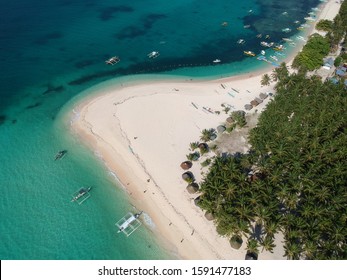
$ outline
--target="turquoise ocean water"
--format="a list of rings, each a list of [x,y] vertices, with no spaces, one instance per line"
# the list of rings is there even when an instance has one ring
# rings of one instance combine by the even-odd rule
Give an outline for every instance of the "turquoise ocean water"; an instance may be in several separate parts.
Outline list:
[[[129,238],[116,233],[115,222],[127,212],[133,209],[127,200],[126,194],[95,154],[82,146],[71,136],[60,112],[70,111],[66,104],[82,91],[110,78],[137,79],[136,74],[160,74],[165,76],[189,76],[194,79],[217,77],[248,72],[265,66],[264,62],[243,56],[243,50],[251,50],[258,54],[262,48],[257,34],[270,34],[271,41],[280,42],[281,38],[293,36],[298,32],[294,21],[298,20],[302,22],[311,8],[318,5],[319,0],[289,0],[285,1],[267,0],[177,0],[173,1],[153,0],[134,1],[114,0],[16,0],[8,1],[0,0],[0,64],[1,68],[0,83],[0,188],[0,259],[175,259],[175,252],[166,252],[150,232],[153,224],[149,221]],[[88,185],[93,186],[90,199],[81,205],[70,202],[72,193],[81,187]],[[120,56],[122,62],[112,67],[104,64],[105,59],[115,55]],[[65,158],[54,162],[54,156],[61,148],[69,151]],[[146,54],[155,49],[161,54],[157,59],[149,61]],[[223,63],[214,66],[212,61],[218,57]],[[242,37],[246,42],[243,46],[235,43]],[[281,31],[286,27],[293,29],[287,35]],[[222,22],[228,22],[224,28]]]

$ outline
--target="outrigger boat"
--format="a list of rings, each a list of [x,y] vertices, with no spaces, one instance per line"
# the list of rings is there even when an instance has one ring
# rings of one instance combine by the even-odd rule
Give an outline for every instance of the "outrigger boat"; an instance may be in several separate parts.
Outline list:
[[[113,65],[118,63],[119,61],[120,63],[120,58],[117,56],[113,56],[115,57],[112,57],[105,61],[106,64]]]
[[[220,59],[217,59],[213,60],[213,63],[220,63],[222,61]]]
[[[82,187],[81,189],[76,192],[72,195],[72,198],[71,202],[78,202],[76,203],[81,204],[90,197],[90,193],[89,193],[92,187]]]
[[[143,212],[142,210],[141,212],[134,214],[130,212],[129,212],[115,224],[118,228],[118,232],[117,233],[123,232],[127,237],[129,236],[142,224],[139,218]]]
[[[62,150],[58,152],[55,156],[55,160],[57,160],[61,159],[66,155],[67,151],[68,150]]]
[[[161,54],[157,51],[154,51],[150,52],[148,55],[147,53],[148,58],[154,59],[155,58],[159,56]]]
[[[254,56],[252,57],[256,56],[255,53],[254,53],[251,51],[244,51],[244,54],[250,56]]]

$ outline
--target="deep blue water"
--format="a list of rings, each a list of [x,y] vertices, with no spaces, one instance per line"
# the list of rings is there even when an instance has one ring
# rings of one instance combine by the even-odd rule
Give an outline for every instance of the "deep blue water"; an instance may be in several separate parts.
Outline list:
[[[158,73],[172,75],[187,75],[193,78],[214,77],[247,72],[264,66],[263,62],[243,56],[243,50],[251,50],[258,54],[262,48],[257,34],[269,34],[273,42],[280,42],[281,38],[293,36],[297,32],[294,20],[302,21],[310,9],[318,5],[318,0],[292,0],[288,1],[260,0],[239,1],[235,0],[181,0],[171,1],[147,0],[130,2],[122,0],[16,0],[8,1],[0,0],[0,85],[0,185],[1,189],[0,204],[0,259],[175,259],[174,252],[165,252],[151,234],[151,226],[145,225],[129,238],[117,235],[114,223],[132,207],[127,201],[126,193],[116,183],[114,178],[92,152],[82,147],[69,134],[64,124],[55,118],[66,103],[83,90],[111,78],[144,73]],[[83,185],[95,185],[90,199],[80,206],[70,202],[70,194]],[[53,160],[55,153],[63,148],[70,150],[65,158],[57,163]],[[121,59],[120,63],[112,67],[105,65],[104,60],[117,54]],[[154,50],[160,51],[160,56],[154,60],[149,60],[146,54]],[[242,37],[246,42],[243,46],[235,43]],[[282,28],[292,28],[291,33],[283,34]],[[221,64],[213,65],[212,61],[217,58],[221,59]],[[243,25],[251,25],[246,30]]]

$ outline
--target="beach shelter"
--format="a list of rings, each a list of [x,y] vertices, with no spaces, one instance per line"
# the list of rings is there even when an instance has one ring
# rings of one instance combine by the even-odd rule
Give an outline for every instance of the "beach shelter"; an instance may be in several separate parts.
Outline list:
[[[199,186],[198,184],[194,182],[194,183],[189,184],[186,188],[186,189],[190,194],[194,194],[195,193],[199,190]]]
[[[191,168],[192,166],[193,165],[191,161],[185,161],[181,163],[180,167],[185,170],[187,170]]]
[[[194,176],[192,172],[188,171],[182,174],[182,179],[186,181],[190,181],[190,180],[194,181]]]
[[[244,106],[245,110],[250,110],[254,107],[250,104],[245,104]]]
[[[199,203],[201,199],[200,196],[196,197],[194,200],[194,204],[197,206],[199,206]]]
[[[253,253],[254,252],[247,251],[245,258],[245,260],[257,260],[258,258],[257,254]]]
[[[214,220],[214,218],[213,214],[207,211],[206,211],[205,215],[204,215],[207,220],[210,221]]]
[[[242,246],[243,242],[242,237],[238,235],[235,235],[231,237],[229,241],[230,246],[234,249],[238,249]]]
[[[255,100],[253,100],[249,103],[254,107],[255,107],[259,105],[259,103]]]
[[[217,128],[217,132],[219,133],[223,133],[226,129],[227,128],[223,125],[219,125]]]
[[[232,117],[228,117],[226,120],[227,123],[232,124],[234,123],[234,121]]]
[[[268,96],[268,95],[264,93],[260,93],[259,98],[263,99],[263,100],[267,98]]]
[[[258,104],[262,103],[264,101],[261,99],[256,97],[254,100],[258,102]]]

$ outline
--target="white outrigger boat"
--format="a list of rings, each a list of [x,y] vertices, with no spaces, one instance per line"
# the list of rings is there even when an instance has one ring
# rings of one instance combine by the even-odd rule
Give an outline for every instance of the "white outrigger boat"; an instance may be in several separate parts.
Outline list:
[[[148,58],[149,58],[153,59],[158,57],[160,54],[158,51],[154,51],[150,52],[148,55],[147,53]]]
[[[109,65],[113,65],[118,63],[120,62],[120,58],[117,56],[113,56],[115,57],[112,57],[105,61],[105,63]]]
[[[118,232],[117,233],[123,232],[127,237],[131,235],[137,228],[141,226],[142,223],[141,222],[139,219],[139,218],[143,212],[141,210],[141,212],[134,214],[130,212],[129,212],[115,224],[118,228]]]
[[[89,193],[92,187],[83,187],[77,191],[73,194],[72,193],[72,198],[71,202],[78,202],[76,203],[81,204],[90,197],[90,193]]]

